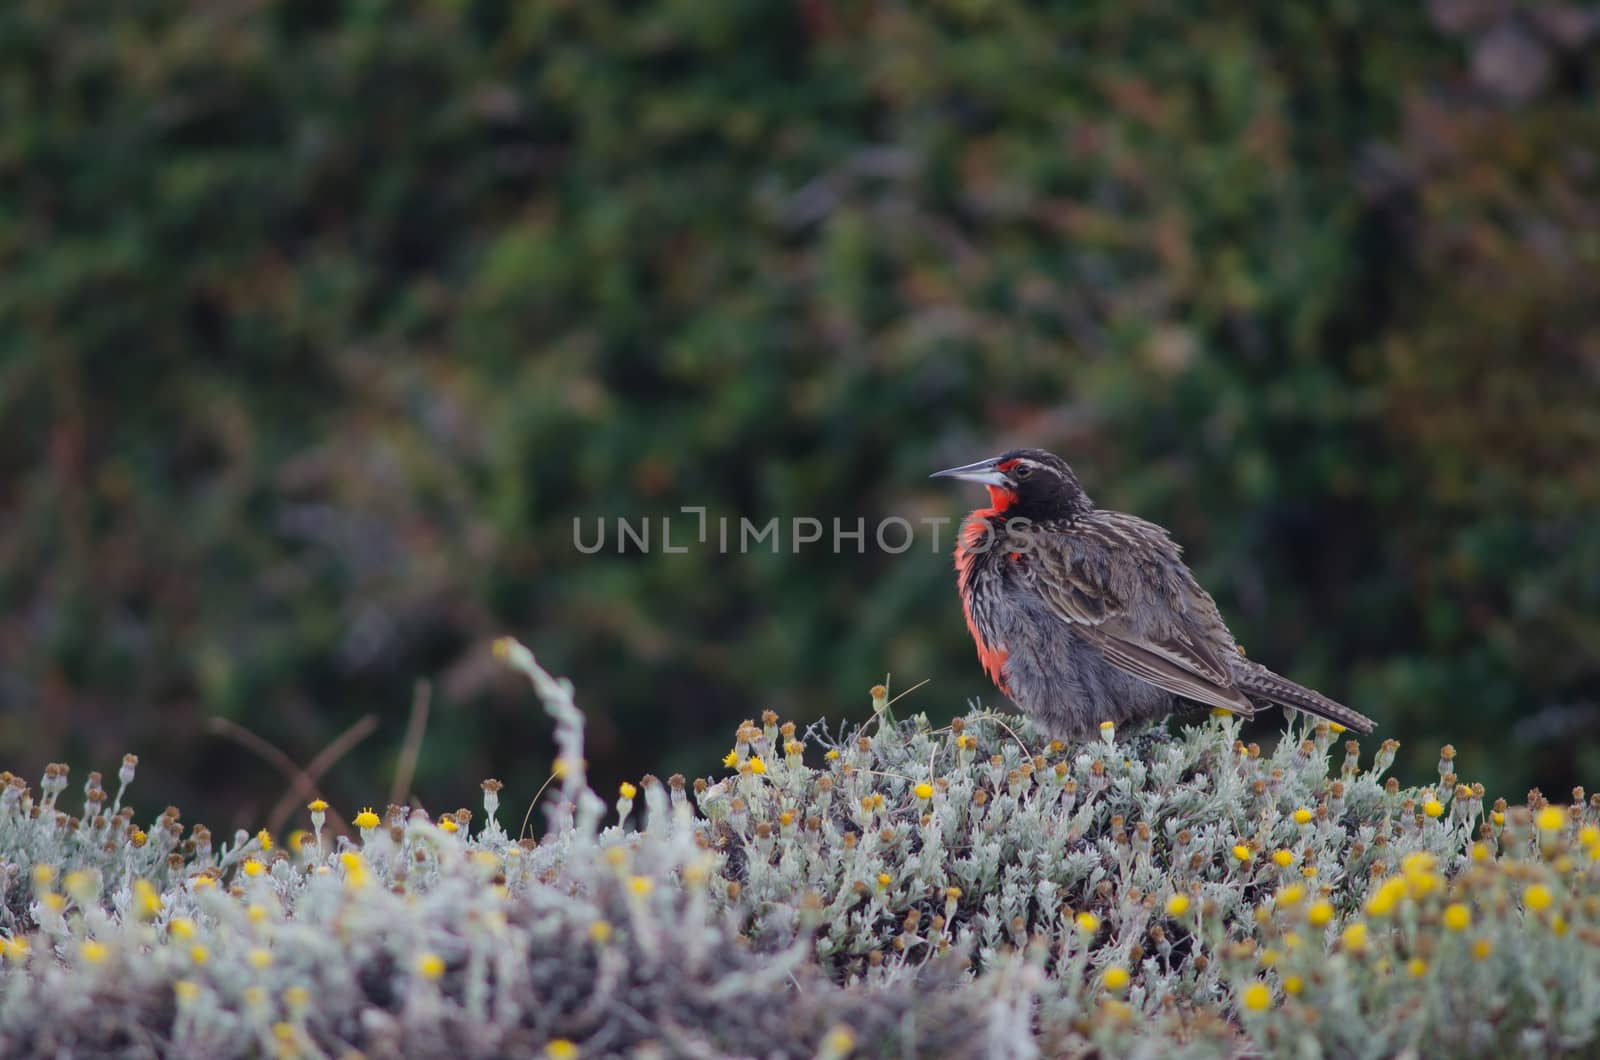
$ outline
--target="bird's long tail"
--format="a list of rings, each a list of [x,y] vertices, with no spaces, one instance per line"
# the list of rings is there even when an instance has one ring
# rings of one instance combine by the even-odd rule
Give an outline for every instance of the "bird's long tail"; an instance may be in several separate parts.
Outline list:
[[[1373,720],[1356,711],[1292,681],[1258,664],[1249,662],[1236,668],[1234,675],[1235,683],[1249,698],[1262,700],[1270,704],[1298,709],[1364,734],[1372,732],[1376,724]]]

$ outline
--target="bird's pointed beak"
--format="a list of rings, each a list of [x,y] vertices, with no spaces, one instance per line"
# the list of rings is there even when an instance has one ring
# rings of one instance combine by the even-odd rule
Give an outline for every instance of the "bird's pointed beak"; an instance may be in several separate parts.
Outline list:
[[[1009,488],[1012,484],[1005,474],[995,468],[1001,458],[996,457],[966,465],[935,472],[929,478],[952,478],[974,482],[993,487]]]

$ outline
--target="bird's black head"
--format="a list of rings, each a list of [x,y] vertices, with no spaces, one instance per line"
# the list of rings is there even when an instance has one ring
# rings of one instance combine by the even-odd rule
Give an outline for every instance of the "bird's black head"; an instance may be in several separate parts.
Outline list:
[[[981,483],[988,488],[994,512],[1005,516],[1040,521],[1069,517],[1092,509],[1093,505],[1071,468],[1062,459],[1042,449],[1013,449],[997,457],[971,464],[938,472],[929,477],[951,477]]]

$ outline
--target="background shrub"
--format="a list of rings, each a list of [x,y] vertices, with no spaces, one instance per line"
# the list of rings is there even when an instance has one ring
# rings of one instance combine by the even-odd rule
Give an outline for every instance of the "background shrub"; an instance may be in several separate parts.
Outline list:
[[[368,712],[381,726],[336,772],[342,802],[381,787],[415,678],[432,678],[436,710],[418,793],[445,799],[460,775],[500,774],[529,787],[546,773],[542,734],[476,646],[509,629],[534,639],[587,690],[594,771],[614,784],[649,746],[662,773],[693,770],[736,720],[769,706],[804,722],[882,672],[935,681],[929,703],[952,704],[984,690],[958,622],[945,561],[929,553],[578,556],[572,517],[666,515],[689,503],[734,517],[956,515],[965,499],[928,487],[926,472],[1028,441],[1067,453],[1097,499],[1171,525],[1253,654],[1376,715],[1409,749],[1448,732],[1498,789],[1562,788],[1596,771],[1597,501],[1597,53],[1593,21],[1551,4],[1079,3],[1047,11],[1030,4],[682,3],[285,2],[273,5],[15,0],[0,15],[5,125],[0,164],[0,752],[35,776],[49,760],[106,761],[141,746],[160,802],[207,798],[230,823],[258,822],[281,786],[269,768],[201,726],[214,715],[248,725],[301,763]]]

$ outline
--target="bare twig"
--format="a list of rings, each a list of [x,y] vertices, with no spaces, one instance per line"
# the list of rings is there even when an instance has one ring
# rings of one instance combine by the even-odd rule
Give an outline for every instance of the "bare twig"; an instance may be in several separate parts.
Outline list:
[[[931,682],[931,678],[927,678],[889,699],[887,705],[892,706],[894,703]]]
[[[290,788],[268,816],[268,830],[275,834],[282,829],[297,802],[319,795],[318,782],[323,774],[352,748],[377,728],[377,717],[370,714],[361,718],[322,750],[303,770],[280,749],[255,733],[227,719],[214,717],[207,723],[211,731],[231,739],[251,750],[278,769],[290,782]],[[348,826],[340,815],[330,808],[328,812],[336,830],[348,831]]]
[[[533,811],[538,801],[550,784],[556,777],[556,772],[552,772],[535,794],[529,804],[519,832],[519,839],[524,838],[528,835],[528,826]]]
[[[423,740],[431,704],[431,684],[425,679],[416,682],[404,740],[388,800],[391,805],[398,805],[410,789]]]
[[[304,801],[322,776],[352,748],[377,729],[378,723],[375,715],[369,714],[362,717],[322,750],[305,769],[303,776],[292,784],[289,790],[275,807],[269,819],[274,830],[279,830],[294,811],[296,804]]]
[[[300,768],[288,755],[259,735],[225,718],[214,717],[207,720],[207,728],[215,734],[229,739],[251,751],[274,767],[294,784],[302,784],[307,793],[317,793],[316,779]],[[341,816],[330,808],[329,813],[337,829],[348,830]],[[275,835],[281,829],[283,821],[269,818],[267,829]]]

